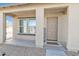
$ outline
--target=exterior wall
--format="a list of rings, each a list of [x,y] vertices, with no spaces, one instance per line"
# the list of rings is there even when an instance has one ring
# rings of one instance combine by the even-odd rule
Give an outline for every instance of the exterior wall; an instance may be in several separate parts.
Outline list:
[[[58,40],[60,44],[61,44],[65,47],[67,47],[68,34],[68,19],[67,15],[62,15],[64,16],[58,16]]]
[[[68,9],[68,20],[69,18],[68,23],[68,42],[67,46],[68,50],[77,52],[79,49],[79,4],[70,4],[69,8]]]

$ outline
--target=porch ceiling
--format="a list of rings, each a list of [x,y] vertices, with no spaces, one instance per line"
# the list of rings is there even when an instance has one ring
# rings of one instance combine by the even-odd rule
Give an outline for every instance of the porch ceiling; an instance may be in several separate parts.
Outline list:
[[[68,8],[64,7],[62,8],[52,8],[44,9],[45,14],[50,14],[61,13],[65,13],[67,9]],[[19,12],[9,13],[9,15],[12,15],[21,16],[34,15],[35,16],[36,15],[36,11],[34,10],[30,10],[26,11],[23,11]]]
[[[65,12],[67,9],[67,7],[61,7],[59,8],[51,8],[45,9],[45,13],[48,13],[46,14],[51,13],[58,13]]]
[[[13,14],[17,16],[22,16],[33,15],[31,14],[35,15],[35,10],[27,10],[29,11],[25,11],[12,13]]]

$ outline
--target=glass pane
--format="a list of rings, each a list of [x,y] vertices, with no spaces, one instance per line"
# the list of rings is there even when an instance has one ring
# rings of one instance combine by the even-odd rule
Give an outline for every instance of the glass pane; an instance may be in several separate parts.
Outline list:
[[[28,21],[27,20],[23,20],[23,26],[25,27],[26,26],[27,28],[27,23]]]
[[[23,20],[20,20],[20,26],[23,26]]]
[[[29,29],[29,33],[34,34],[35,34],[35,27],[31,27],[30,25]]]
[[[21,20],[20,21],[20,33],[27,33],[27,22],[29,22],[25,19]]]
[[[35,30],[36,24],[36,20],[30,20],[29,19],[28,24],[29,33],[34,34],[35,34]]]
[[[24,27],[23,32],[24,33],[28,33],[27,28],[28,27]]]
[[[23,20],[23,24],[24,30],[23,29],[24,33],[25,33],[29,32],[27,31],[27,27],[28,23],[27,25],[28,21],[29,20],[24,19],[26,20]]]
[[[28,26],[36,26],[36,20],[29,20],[28,22]]]
[[[24,31],[23,32],[24,28],[22,27],[20,27],[20,33],[23,33]]]

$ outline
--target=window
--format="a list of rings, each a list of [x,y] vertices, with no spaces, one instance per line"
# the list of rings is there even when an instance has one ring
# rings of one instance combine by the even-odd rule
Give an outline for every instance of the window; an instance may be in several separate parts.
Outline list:
[[[20,21],[19,32],[23,34],[35,34],[36,28],[36,22],[35,18],[20,18]]]

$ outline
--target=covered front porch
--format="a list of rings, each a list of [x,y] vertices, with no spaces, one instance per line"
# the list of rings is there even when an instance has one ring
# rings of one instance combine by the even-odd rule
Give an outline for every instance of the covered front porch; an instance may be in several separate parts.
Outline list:
[[[61,46],[65,48],[67,51],[67,49],[70,50],[75,50],[75,48],[77,52],[77,48],[72,47],[72,44],[70,44],[72,40],[71,41],[71,36],[74,36],[72,35],[73,31],[71,34],[71,29],[72,31],[71,27],[73,28],[75,27],[72,27],[73,20],[70,19],[77,18],[71,14],[75,14],[74,13],[74,12],[72,13],[73,9],[74,10],[75,4],[74,6],[67,4],[55,4],[55,5],[53,4],[28,4],[28,7],[26,4],[25,7],[21,6],[21,7],[18,6],[8,7],[8,10],[7,8],[0,10],[3,12],[0,12],[1,21],[0,19],[1,23],[2,21],[1,26],[2,24],[1,28],[4,29],[0,31],[3,33],[0,33],[0,35],[2,35],[0,42],[1,44],[5,44],[6,46],[6,44],[19,46],[29,47],[42,48],[42,52],[44,50],[45,55],[47,51],[46,49],[47,49],[51,50],[47,47],[51,46],[49,47],[53,48],[53,46]],[[13,24],[12,28],[14,30],[10,33],[8,33],[6,25],[6,16],[11,16],[13,19]],[[8,36],[11,35],[11,37]],[[72,22],[69,21],[71,20]],[[30,6],[32,5],[32,7]],[[70,7],[72,8],[69,8]]]
[[[66,15],[67,13],[67,6],[63,7],[55,8],[39,8],[31,10],[13,12],[5,13],[6,18],[7,16],[11,16],[13,19],[13,23],[12,27],[13,31],[12,33],[8,33],[8,28],[6,28],[7,36],[6,34],[5,44],[7,44],[19,46],[30,47],[35,47],[42,48],[47,52],[44,52],[46,56],[47,55],[52,55],[50,56],[55,55],[59,55],[59,54],[63,56],[66,55],[64,51],[66,49],[62,49],[64,48],[62,45],[63,44],[60,44],[58,37],[58,27],[59,23],[58,23],[61,19],[59,21],[59,17],[62,17]],[[54,46],[55,50],[57,48],[59,52],[60,47],[63,47],[61,50],[62,50],[62,51],[56,54],[54,49],[53,51],[52,49]],[[52,31],[53,29],[54,31],[54,32]],[[7,22],[7,17],[6,20]],[[55,21],[52,21],[53,20]],[[53,27],[50,27],[51,26]],[[55,34],[52,34],[53,33]],[[11,35],[13,36],[10,36]],[[50,53],[51,52],[53,53]]]
[[[63,7],[51,8],[39,8],[31,10],[22,11],[12,12],[5,13],[6,19],[5,21],[6,23],[5,25],[9,24],[7,22],[7,19],[8,21],[7,16],[11,16],[12,17],[12,21],[13,25],[11,27],[7,27],[5,28],[6,30],[7,35],[6,33],[6,39],[4,40],[8,45],[8,43],[11,44],[11,43],[14,44],[12,43],[16,44],[20,44],[21,46],[21,42],[23,42],[22,44],[23,46],[23,43],[26,42],[26,47],[27,45],[30,46],[28,45],[32,46],[31,45],[39,47],[43,47],[47,45],[47,44],[51,45],[49,44],[54,45],[54,44],[58,45],[60,44],[60,40],[63,38],[60,36],[60,32],[62,33],[61,36],[63,33],[66,34],[65,32],[61,31],[61,29],[64,25],[65,27],[65,25],[61,23],[60,25],[60,21],[61,22],[67,18],[67,6]],[[63,20],[61,19],[62,17],[63,19]],[[60,26],[63,25],[62,27]],[[10,31],[8,30],[11,29]],[[22,41],[24,40],[24,42]],[[67,30],[67,27],[66,28]]]

